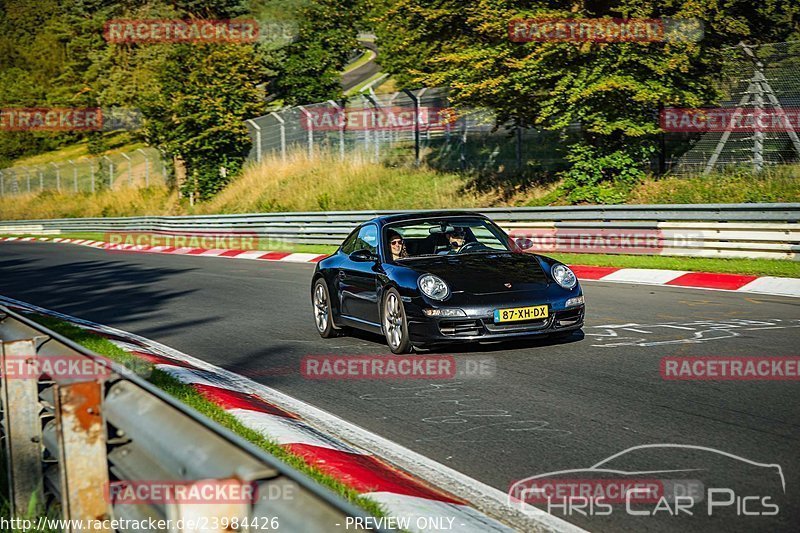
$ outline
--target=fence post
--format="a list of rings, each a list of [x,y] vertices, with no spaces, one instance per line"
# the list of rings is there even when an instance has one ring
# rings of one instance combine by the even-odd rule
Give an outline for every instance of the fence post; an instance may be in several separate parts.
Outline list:
[[[107,156],[104,156],[100,159],[106,159],[109,163],[109,189],[113,189],[114,169],[114,165],[112,160]]]
[[[522,169],[522,133],[521,118],[517,117],[515,124],[516,148],[515,152],[517,169],[518,171]]]
[[[414,135],[415,157],[415,165],[420,165],[420,130],[419,117],[420,109],[418,96],[408,89],[401,90],[412,100],[414,113]]]
[[[72,160],[68,160],[68,163],[72,165],[73,169],[73,173],[74,191],[76,194],[78,191],[78,176],[77,167],[76,163]]]
[[[260,163],[262,160],[262,137],[261,128],[253,119],[248,119],[246,122],[250,124],[254,129],[256,133],[256,161]]]
[[[142,148],[136,150],[139,152],[143,155],[145,162],[145,186],[149,188],[149,176],[150,172],[149,165],[149,159],[146,153]]]
[[[44,178],[42,170],[40,166],[38,170],[39,181],[40,191],[44,191]]]
[[[89,162],[91,181],[91,192],[95,194],[95,171],[93,163],[94,160],[90,157]]]
[[[4,196],[4,181],[5,179],[4,174],[1,170],[0,173],[0,196]]]
[[[41,405],[39,401],[38,386],[36,339],[23,339],[0,343],[0,356],[4,376],[2,390],[3,423],[5,432],[5,446],[9,470],[11,517],[27,514],[29,503],[35,499],[40,507],[43,502],[42,440],[40,415]],[[19,373],[18,378],[9,377],[11,373]]]
[[[370,107],[370,111],[372,135],[374,146],[374,159],[377,163],[380,159],[380,146],[379,144],[380,140],[378,135],[377,120],[376,114],[379,107],[376,100],[369,94],[365,92],[360,93],[366,104]]]
[[[327,100],[337,111],[337,115],[340,115],[341,120],[339,122],[339,146],[340,160],[344,160],[345,154],[345,134],[346,116],[344,112],[344,108],[337,103],[333,100]]]
[[[61,191],[60,186],[60,167],[54,162],[49,163],[56,168],[56,179],[57,191],[59,192]]]
[[[125,158],[128,164],[128,182],[129,186],[132,186],[132,170],[131,159],[128,155],[124,153],[120,153],[121,156]]]
[[[31,191],[31,180],[30,169],[27,167],[25,167],[26,171],[27,188],[27,192],[30,193]]]
[[[284,162],[286,161],[286,143],[285,124],[285,120],[279,115],[275,112],[271,112],[270,115],[275,117],[279,124],[280,134],[281,157]],[[260,156],[260,150],[259,152],[259,158]]]
[[[307,120],[308,142],[308,155],[309,159],[313,159],[313,121],[310,112],[306,110],[304,106],[297,106],[305,116]]]

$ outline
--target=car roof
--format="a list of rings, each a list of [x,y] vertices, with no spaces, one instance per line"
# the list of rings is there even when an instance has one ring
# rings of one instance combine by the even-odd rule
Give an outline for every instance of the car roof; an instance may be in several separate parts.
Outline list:
[[[440,210],[438,211],[419,211],[379,216],[367,221],[382,225],[411,220],[430,218],[443,218],[461,216],[470,216],[480,218],[488,218],[479,212],[459,211],[452,211]]]

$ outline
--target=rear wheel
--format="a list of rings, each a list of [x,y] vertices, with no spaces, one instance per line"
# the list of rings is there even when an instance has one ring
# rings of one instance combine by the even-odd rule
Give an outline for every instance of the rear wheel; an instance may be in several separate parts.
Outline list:
[[[384,334],[391,351],[396,354],[403,354],[411,352],[412,348],[408,331],[408,327],[407,320],[402,300],[396,289],[390,288],[386,293],[384,299],[382,317]]]
[[[321,337],[326,338],[334,337],[339,335],[340,331],[336,329],[333,323],[332,310],[329,291],[326,283],[322,277],[315,282],[312,294],[312,300],[315,323],[317,330]]]

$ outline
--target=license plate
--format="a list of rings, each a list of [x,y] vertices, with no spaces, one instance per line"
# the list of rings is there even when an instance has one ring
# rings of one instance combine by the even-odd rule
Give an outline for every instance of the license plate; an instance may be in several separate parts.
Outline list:
[[[540,305],[538,306],[533,306],[516,308],[500,309],[494,311],[494,323],[542,319],[548,317],[548,305]]]

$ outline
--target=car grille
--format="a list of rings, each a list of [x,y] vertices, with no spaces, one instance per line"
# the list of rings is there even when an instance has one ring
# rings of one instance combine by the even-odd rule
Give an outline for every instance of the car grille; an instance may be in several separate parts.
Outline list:
[[[479,320],[442,320],[439,324],[440,331],[443,335],[454,336],[476,336],[482,334],[482,327]]]
[[[485,320],[484,322],[486,329],[493,333],[502,332],[530,331],[544,329],[548,326],[550,320],[548,317],[543,319],[503,323],[495,323],[490,319]]]

